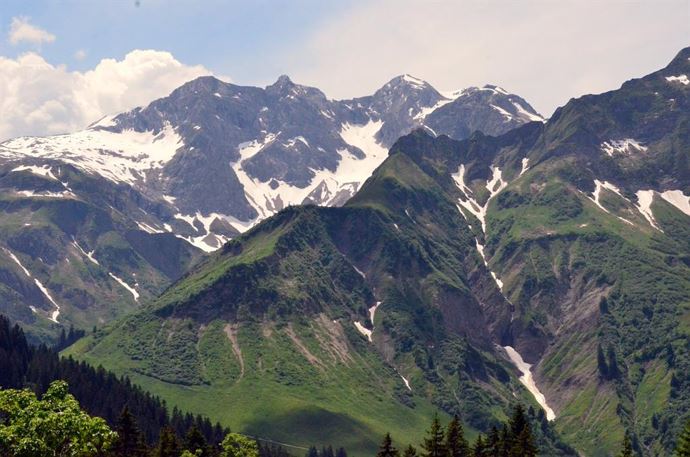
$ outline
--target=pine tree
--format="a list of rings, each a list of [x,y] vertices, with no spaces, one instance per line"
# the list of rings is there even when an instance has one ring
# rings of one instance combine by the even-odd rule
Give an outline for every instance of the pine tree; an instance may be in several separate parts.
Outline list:
[[[117,421],[116,430],[118,437],[113,447],[113,454],[118,457],[141,457],[146,456],[147,450],[143,440],[143,436],[138,427],[135,419],[130,412],[129,407],[125,405]]]
[[[323,447],[322,450],[321,457],[335,457],[332,447],[333,446],[329,446],[327,447]]]
[[[477,438],[473,447],[472,452],[472,457],[488,457],[491,455],[487,453],[487,447],[480,433]]]
[[[408,445],[403,454],[403,457],[417,457],[417,451],[415,447],[411,445]]]
[[[422,446],[425,452],[421,455],[424,457],[446,457],[446,449],[444,441],[444,433],[437,414],[433,418],[430,430],[427,432],[427,436],[424,440]]]
[[[499,440],[499,451],[496,455],[499,457],[510,457],[511,443],[512,441],[508,427],[505,423],[500,431]]]
[[[392,440],[389,433],[387,433],[377,453],[377,457],[398,457],[399,453],[397,449],[392,445]]]
[[[683,431],[679,437],[678,440],[675,452],[676,457],[690,457],[690,420],[688,420]]]
[[[393,441],[390,433],[386,433],[386,435],[383,439],[383,441],[379,447],[379,451],[376,453],[376,457],[398,457],[400,454],[397,449],[393,445]]]
[[[493,426],[490,431],[486,440],[485,446],[487,455],[491,457],[500,457],[501,453],[501,437],[499,432],[497,428]]]
[[[201,457],[210,457],[210,452],[208,448],[206,440],[201,432],[195,422],[189,429],[185,437],[185,449],[193,453],[197,451],[201,451],[198,455]]]
[[[319,454],[317,449],[313,446],[311,446],[308,451],[306,455],[306,457],[319,457]]]
[[[511,438],[515,439],[521,433],[523,429],[527,424],[527,419],[524,408],[520,403],[514,407],[513,414],[509,422],[509,433]]]
[[[347,453],[346,450],[342,447],[341,447],[337,449],[336,453],[336,457],[347,457]]]
[[[457,415],[455,415],[447,427],[445,446],[449,457],[468,457],[470,454],[469,446],[464,436],[464,431],[461,422]]]
[[[161,431],[158,444],[154,450],[153,457],[177,457],[180,451],[177,437],[174,431],[170,426],[166,426]]]
[[[517,404],[514,409],[505,438],[505,445],[504,449],[507,449],[509,457],[528,457],[535,456],[537,452],[530,426],[523,405]]]
[[[526,423],[522,430],[518,436],[514,438],[514,442],[511,454],[514,457],[536,457],[538,452],[535,444],[530,425]]]
[[[633,455],[632,444],[629,435],[626,433],[623,443],[623,448],[620,453],[618,457],[632,457]]]

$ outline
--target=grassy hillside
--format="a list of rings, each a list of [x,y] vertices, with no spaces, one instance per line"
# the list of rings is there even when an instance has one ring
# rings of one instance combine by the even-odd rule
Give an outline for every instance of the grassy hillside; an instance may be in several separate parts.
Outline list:
[[[484,431],[505,417],[505,412],[516,397],[537,406],[522,387],[502,351],[497,352],[488,333],[477,333],[475,327],[487,325],[485,310],[508,308],[472,245],[473,237],[447,192],[405,154],[393,155],[375,174],[360,193],[345,208],[288,208],[235,240],[187,274],[144,309],[82,341],[69,350],[69,354],[131,376],[134,380],[177,406],[204,413],[236,429],[296,445],[323,444],[343,445],[356,456],[373,452],[382,434],[389,430],[400,444],[418,442],[434,412],[461,414],[471,428]],[[371,343],[362,331],[373,330]],[[372,323],[370,312],[378,303]],[[470,276],[485,279],[472,283]]]

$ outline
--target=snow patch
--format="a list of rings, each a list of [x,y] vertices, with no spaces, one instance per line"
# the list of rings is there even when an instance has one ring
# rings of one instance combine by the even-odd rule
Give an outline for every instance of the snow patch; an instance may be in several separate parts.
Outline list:
[[[347,149],[339,149],[340,160],[335,171],[324,169],[311,169],[314,175],[309,185],[303,188],[295,186],[280,180],[262,182],[249,176],[244,170],[242,164],[277,138],[279,134],[268,134],[264,138],[240,144],[239,149],[241,158],[237,162],[230,164],[244,188],[248,201],[260,216],[253,223],[268,217],[287,206],[300,204],[310,195],[317,204],[328,205],[336,199],[352,196],[373,171],[387,156],[388,151],[376,141],[375,136],[382,126],[383,121],[371,121],[367,124],[359,125],[345,123],[341,127],[340,135],[344,142],[363,151],[366,157],[359,159]],[[302,137],[296,137],[286,142],[288,146],[294,146],[298,141],[308,145],[308,141]]]
[[[366,274],[360,270],[353,264],[352,265],[352,266],[357,273],[363,278],[366,279]]]
[[[95,259],[94,254],[95,251],[86,252],[76,241],[77,240],[73,240],[73,245],[85,256],[93,263],[99,266],[99,262]]]
[[[89,126],[89,128],[95,128],[99,127],[101,128],[112,127],[116,126],[116,124],[115,119],[117,115],[106,115],[99,120]]]
[[[36,278],[32,276],[28,269],[26,269],[14,253],[7,249],[3,248],[13,261],[22,269],[26,276],[34,280],[35,284],[43,294],[53,305],[55,309],[51,314],[49,318],[52,322],[59,323],[57,319],[60,313],[60,307],[51,295],[47,288]],[[35,307],[33,310],[35,313]]]
[[[203,230],[199,230],[200,234],[196,236],[183,236],[173,232],[176,237],[183,239],[206,252],[212,252],[218,249],[229,240],[229,238],[211,232],[211,224],[217,219],[224,220],[240,232],[244,232],[253,226],[257,221],[256,219],[248,221],[240,221],[234,217],[218,213],[210,213],[208,216],[198,212],[193,215],[187,215],[179,213],[174,215],[174,218],[182,220],[186,222],[191,226],[197,229],[195,222],[199,222],[203,225]],[[167,223],[164,228],[172,233],[171,226]]]
[[[22,190],[15,193],[24,197],[35,198],[56,198],[75,199],[78,197],[70,191],[53,192],[49,191],[44,191],[38,192],[27,190]]]
[[[612,157],[616,154],[630,154],[637,151],[640,152],[646,152],[648,148],[638,141],[632,138],[626,138],[628,139],[615,140],[611,140],[601,143],[600,147],[603,152]]]
[[[502,172],[499,167],[491,167],[492,173],[492,178],[486,184],[486,188],[490,193],[489,197],[482,207],[474,197],[471,189],[466,185],[464,180],[465,172],[465,166],[461,163],[457,173],[451,175],[455,182],[458,188],[464,195],[466,199],[460,198],[458,209],[463,216],[467,219],[467,217],[461,208],[464,208],[479,219],[481,224],[483,233],[486,234],[486,215],[490,201],[509,184],[502,179]],[[485,265],[488,269],[488,264],[483,245],[475,238],[476,247]],[[503,283],[496,273],[489,269],[491,275],[501,292],[503,289]],[[523,161],[523,167],[525,162]]]
[[[48,165],[43,165],[42,167],[26,165],[21,165],[11,170],[13,172],[29,171],[34,174],[52,179],[57,181],[58,179],[52,172],[52,168]]]
[[[474,197],[472,190],[466,185],[464,180],[465,170],[464,164],[461,164],[457,172],[451,175],[458,188],[464,195],[464,200],[462,197],[458,200],[460,205],[480,220],[483,233],[486,233],[486,214],[490,201],[509,184],[502,179],[502,172],[499,167],[491,167],[492,173],[492,178],[486,184],[486,188],[490,194],[484,205],[480,205]],[[463,211],[459,211],[466,217]]]
[[[354,324],[358,331],[367,338],[369,342],[373,342],[371,337],[372,331],[363,326],[359,321],[355,321]]]
[[[426,86],[426,82],[418,78],[412,76],[408,74],[404,74],[402,77],[403,80],[416,88],[420,89]]]
[[[182,139],[168,123],[158,134],[152,131],[139,132],[132,130],[125,130],[119,133],[93,128],[70,134],[41,137],[20,137],[4,142],[0,151],[0,157],[8,159],[57,160],[70,164],[89,173],[100,175],[111,181],[132,184],[144,179],[147,172],[161,168],[173,157],[178,149],[184,145]]]
[[[637,207],[641,214],[645,217],[652,227],[662,232],[663,231],[657,224],[651,209],[651,205],[653,201],[655,190],[638,190],[636,194],[638,201]]]
[[[674,206],[687,215],[690,216],[690,196],[685,196],[681,190],[670,190],[664,192],[660,194],[662,198],[672,205]]]
[[[675,82],[680,83],[684,85],[688,85],[690,84],[690,80],[687,75],[683,74],[676,76],[671,76],[664,78],[669,82],[673,83]]]
[[[519,379],[521,382],[535,398],[546,414],[547,421],[553,421],[556,417],[555,413],[548,405],[545,397],[537,387],[531,372],[532,365],[525,362],[520,354],[511,346],[505,346],[504,348],[511,361],[522,374]]]
[[[378,300],[373,306],[369,308],[369,313],[370,319],[372,326],[371,330],[367,328],[359,321],[355,321],[354,324],[357,329],[362,335],[366,336],[369,342],[373,342],[372,338],[372,334],[374,329],[374,323],[375,315],[376,311],[381,304]]]
[[[616,194],[620,197],[627,200],[621,193],[619,188],[613,184],[607,181],[601,181],[594,179],[595,189],[592,194],[592,197],[587,196],[591,201],[595,203],[598,207],[607,213],[611,213],[601,204],[600,198],[602,189],[608,190]],[[621,219],[633,225],[631,222],[619,217]]]
[[[422,121],[430,114],[439,108],[453,101],[453,99],[446,98],[439,101],[431,106],[421,108],[419,112],[413,117],[413,119]],[[427,128],[433,132],[433,130],[425,126]],[[435,133],[434,131],[435,136],[437,136]]]
[[[151,234],[160,233],[164,233],[164,230],[161,230],[154,227],[144,222],[135,221],[137,225],[141,230]]]
[[[115,280],[117,282],[124,288],[129,292],[130,292],[135,300],[137,302],[139,298],[139,294],[136,290],[136,289],[130,286],[123,280],[115,275],[112,272],[108,272],[109,276]]]
[[[512,105],[516,108],[520,117],[527,120],[532,121],[545,122],[544,118],[527,110],[519,103],[511,100]]]
[[[505,122],[509,121],[513,119],[513,115],[504,109],[496,105],[492,104],[490,104],[490,106],[501,114],[505,118]]]

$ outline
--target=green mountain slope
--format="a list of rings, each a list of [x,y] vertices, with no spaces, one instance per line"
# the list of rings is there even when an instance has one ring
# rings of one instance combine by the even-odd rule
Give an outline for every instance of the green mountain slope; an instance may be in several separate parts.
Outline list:
[[[418,442],[435,409],[461,414],[473,428],[484,430],[501,418],[515,396],[536,405],[520,384],[503,351],[496,349],[490,333],[476,332],[501,316],[509,320],[509,305],[499,292],[474,247],[471,233],[448,193],[417,166],[406,153],[393,154],[352,201],[342,208],[293,207],[285,210],[224,247],[177,282],[148,307],[71,348],[71,353],[123,373],[175,404],[210,415],[237,429],[297,445],[338,443],[359,456],[374,450],[382,433],[390,430],[400,442]]]
[[[545,124],[531,123],[496,138],[478,134],[460,142],[416,132],[400,139],[361,190],[342,208],[290,207],[225,246],[140,311],[80,342],[69,353],[129,375],[169,401],[245,431],[265,430],[269,437],[297,444],[343,443],[358,456],[371,451],[379,433],[389,429],[400,444],[416,441],[434,407],[460,415],[475,430],[486,430],[516,398],[539,405],[517,380],[519,373],[502,346],[513,346],[529,365],[557,430],[584,455],[614,455],[627,430],[642,455],[667,455],[690,409],[690,202],[690,97],[690,86],[679,82],[679,75],[690,74],[690,48],[683,50],[667,68],[608,93],[570,101]],[[543,455],[564,454],[546,439]]]

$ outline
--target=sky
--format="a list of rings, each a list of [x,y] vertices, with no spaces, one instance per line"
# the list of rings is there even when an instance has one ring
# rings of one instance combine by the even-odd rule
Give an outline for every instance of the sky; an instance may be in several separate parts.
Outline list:
[[[335,1],[107,0],[1,0],[0,11],[0,140],[21,135],[47,135],[80,129],[104,116],[147,104],[197,76],[211,74],[235,84],[266,86],[285,73],[298,83],[317,86],[333,99],[368,95],[398,74],[408,73],[425,80],[441,91],[451,91],[474,85],[496,84],[527,99],[545,117],[573,97],[615,89],[628,79],[642,76],[665,66],[682,47],[690,46],[690,0],[477,0],[419,1],[405,0]]]

